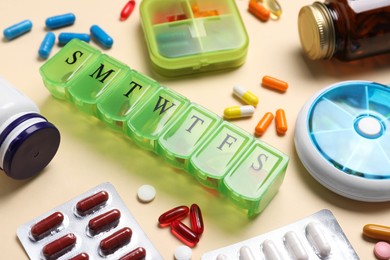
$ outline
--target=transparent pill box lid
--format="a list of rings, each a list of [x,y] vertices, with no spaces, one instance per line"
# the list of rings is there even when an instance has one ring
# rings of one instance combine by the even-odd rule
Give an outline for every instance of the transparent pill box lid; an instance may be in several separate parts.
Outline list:
[[[238,67],[245,62],[249,41],[247,33],[234,0],[143,0],[140,5],[141,21],[151,61],[157,73],[167,76],[173,76]]]

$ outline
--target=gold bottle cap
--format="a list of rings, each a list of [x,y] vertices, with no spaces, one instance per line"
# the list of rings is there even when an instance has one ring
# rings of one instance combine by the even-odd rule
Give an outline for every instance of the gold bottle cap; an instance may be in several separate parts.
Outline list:
[[[310,59],[315,60],[325,58],[331,58],[333,55],[335,47],[335,33],[333,23],[329,12],[326,6],[320,2],[316,2],[311,5],[302,7],[299,13],[298,18],[298,26],[300,39],[303,50]]]

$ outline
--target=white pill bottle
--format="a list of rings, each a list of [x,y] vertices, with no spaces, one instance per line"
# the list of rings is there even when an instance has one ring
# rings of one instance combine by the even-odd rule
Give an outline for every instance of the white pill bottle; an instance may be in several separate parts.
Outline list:
[[[58,149],[60,141],[60,134],[57,128],[43,117],[40,113],[38,108],[33,102],[0,76],[0,171],[2,170],[10,177],[14,179],[21,180],[31,178],[39,173],[45,168],[55,155]]]

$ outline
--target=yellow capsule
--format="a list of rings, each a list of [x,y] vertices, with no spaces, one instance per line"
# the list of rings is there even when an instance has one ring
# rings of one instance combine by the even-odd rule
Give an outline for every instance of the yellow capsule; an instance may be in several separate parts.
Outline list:
[[[366,224],[363,228],[363,234],[368,237],[379,240],[384,241],[390,241],[390,227],[388,226],[379,225],[375,224]]]
[[[258,98],[256,95],[249,91],[245,90],[242,86],[238,85],[235,85],[233,88],[233,93],[243,101],[247,104],[255,107],[258,103]]]
[[[276,128],[277,134],[282,135],[284,135],[287,131],[288,129],[287,122],[284,110],[282,109],[278,109],[275,114],[275,118]]]
[[[262,136],[268,128],[274,118],[274,115],[270,112],[268,112],[264,114],[264,115],[258,123],[256,127],[255,128],[255,134],[259,136]]]
[[[249,117],[253,115],[255,111],[255,109],[253,106],[249,105],[244,105],[246,106],[235,106],[229,107],[224,110],[224,117],[227,119],[232,119],[245,117]]]

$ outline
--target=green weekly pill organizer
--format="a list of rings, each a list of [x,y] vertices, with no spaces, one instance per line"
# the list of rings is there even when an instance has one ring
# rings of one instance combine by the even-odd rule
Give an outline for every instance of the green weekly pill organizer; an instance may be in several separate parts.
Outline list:
[[[234,0],[142,0],[140,7],[141,22],[150,56],[153,66],[158,73],[168,76],[172,76],[237,67],[245,62],[249,40],[246,30]]]
[[[236,204],[247,211],[249,216],[253,216],[261,212],[274,196],[282,183],[289,160],[288,156],[213,113],[148,77],[136,71],[78,39],[73,39],[39,69],[45,85],[55,98],[69,101],[80,110],[98,118],[111,128],[123,133],[141,147],[146,150],[155,152],[176,168],[180,168],[192,175],[204,186],[217,190],[229,198]]]

